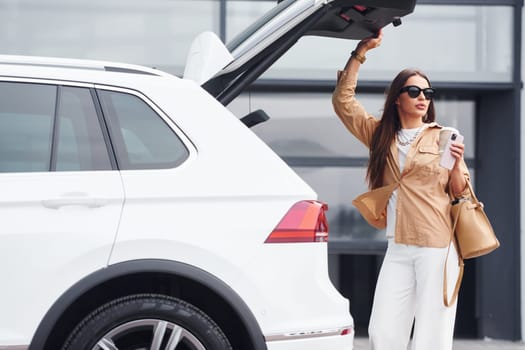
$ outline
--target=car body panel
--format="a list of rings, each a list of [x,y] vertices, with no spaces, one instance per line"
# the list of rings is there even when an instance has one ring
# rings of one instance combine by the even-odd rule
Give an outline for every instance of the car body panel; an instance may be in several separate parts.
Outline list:
[[[353,349],[353,345],[354,333],[343,336],[317,337],[312,337],[300,339],[268,342],[267,350],[308,350],[331,349]]]
[[[121,180],[118,172],[109,171],[101,172],[0,173],[0,188],[2,192],[0,217],[4,226],[0,233],[0,275],[10,288],[2,288],[0,306],[3,315],[9,315],[9,318],[0,317],[0,344],[28,344],[32,334],[51,305],[69,286],[93,271],[107,266],[119,222],[124,198]]]
[[[292,277],[299,267],[294,264],[304,264],[306,258],[311,266],[310,271],[320,270],[315,280],[319,282],[316,293],[337,293],[327,279],[326,244],[310,244],[300,245],[291,250],[281,245],[265,245],[264,241],[290,207],[301,199],[317,199],[315,192],[259,139],[254,137],[235,117],[207,94],[199,94],[200,89],[196,83],[184,82],[180,86],[181,91],[174,91],[166,86],[156,85],[143,90],[146,94],[156,96],[155,104],[174,119],[192,141],[198,153],[198,157],[177,169],[158,171],[121,171],[126,194],[126,203],[112,257],[111,263],[144,258],[154,254],[160,258],[180,260],[214,274],[246,298],[248,304],[255,309],[257,305],[276,304],[277,295],[263,293],[266,287],[254,285],[260,279],[261,283],[278,285],[286,282],[271,269],[267,271],[259,263],[277,257],[279,251],[287,251],[282,258],[283,271],[290,268],[286,278]],[[341,299],[342,304],[332,309],[343,324],[351,323],[344,305],[346,301]],[[261,320],[261,327],[270,332],[287,329],[272,317],[273,322]],[[254,311],[259,317],[285,310],[287,305],[279,305],[271,313],[262,309]],[[302,316],[302,301],[292,314]],[[199,232],[188,245],[188,232]],[[230,259],[233,254],[242,262],[242,267]],[[248,271],[260,277],[255,280],[247,275]],[[321,289],[327,283],[333,288],[327,291]],[[296,292],[302,289],[298,279]],[[290,254],[297,254],[296,258],[290,260]],[[194,100],[200,95],[204,101]],[[320,303],[325,309],[331,307]],[[172,96],[181,96],[180,101]],[[305,295],[305,301],[311,298]]]
[[[265,334],[314,331],[351,325],[352,320],[348,312],[348,301],[340,296],[328,280],[325,243],[300,244],[291,252],[286,244],[265,245],[264,241],[289,208],[299,200],[317,198],[315,192],[279,157],[232,114],[195,83],[173,77],[145,75],[140,74],[132,77],[125,73],[96,71],[86,73],[75,68],[42,67],[29,70],[11,66],[7,71],[17,78],[5,76],[4,80],[72,85],[128,92],[141,97],[164,118],[183,140],[190,151],[190,157],[176,169],[93,172],[65,172],[29,174],[0,174],[0,180],[11,178],[21,181],[23,189],[28,189],[29,179],[36,179],[31,192],[36,196],[39,190],[49,191],[55,186],[40,180],[46,177],[62,186],[70,180],[77,185],[96,186],[95,200],[103,198],[111,212],[112,223],[92,216],[78,219],[86,224],[80,226],[85,232],[97,224],[112,228],[109,233],[101,229],[97,235],[83,233],[88,242],[69,232],[68,226],[54,228],[57,219],[64,225],[79,225],[76,216],[59,219],[61,210],[68,216],[74,211],[83,212],[78,208],[45,209],[56,216],[46,225],[63,233],[55,239],[35,246],[26,244],[28,239],[34,242],[35,236],[17,234],[17,245],[2,237],[2,248],[14,252],[20,251],[22,243],[32,251],[46,245],[50,248],[32,256],[35,263],[46,261],[40,268],[56,271],[53,279],[49,279],[49,271],[43,270],[42,275],[54,287],[32,299],[31,312],[13,304],[4,308],[9,315],[16,312],[9,307],[17,307],[17,319],[4,324],[0,333],[1,345],[27,344],[38,326],[38,322],[63,292],[94,271],[110,265],[154,257],[161,259],[183,262],[209,272],[234,289],[251,308]],[[293,277],[295,289],[285,297],[297,299],[297,304],[276,304],[280,298],[273,288],[268,294],[268,285],[287,285]],[[32,273],[27,271],[20,277],[7,276],[15,290],[23,290],[22,295],[33,292],[35,281],[21,278]],[[305,268],[305,260],[314,278],[298,279],[296,272]],[[281,261],[282,274],[276,274],[272,264],[265,266],[260,261]],[[315,307],[304,309],[304,303],[325,294],[325,301],[317,302]],[[25,191],[6,180],[4,186],[12,188],[14,197]],[[296,328],[306,316],[316,321]],[[56,267],[47,257],[52,253],[57,260]],[[17,259],[6,252],[5,257],[16,263]],[[97,211],[86,204],[90,215]],[[302,301],[296,296],[306,289]],[[57,254],[53,246],[60,247],[61,254]],[[68,192],[80,192],[76,186]],[[109,194],[100,194],[108,186]],[[191,242],[188,238],[188,232],[193,232]],[[233,253],[237,256],[235,261],[230,260]],[[74,75],[76,81],[66,81]],[[79,254],[80,247],[87,252]],[[288,315],[297,315],[291,321]],[[325,313],[323,318],[313,317]]]

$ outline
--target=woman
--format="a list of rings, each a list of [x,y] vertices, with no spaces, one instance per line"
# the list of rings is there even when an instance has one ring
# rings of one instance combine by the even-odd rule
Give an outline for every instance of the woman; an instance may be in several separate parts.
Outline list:
[[[466,182],[470,180],[468,170],[463,159],[464,147],[463,143],[454,143],[451,147],[451,153],[456,161],[451,171],[439,165],[439,137],[442,127],[435,122],[435,111],[432,99],[434,92],[427,77],[420,71],[407,69],[400,72],[392,82],[387,95],[382,116],[379,121],[366,112],[354,96],[359,67],[364,63],[367,52],[379,46],[383,36],[381,30],[376,36],[362,40],[352,53],[343,71],[338,72],[338,82],[333,97],[333,103],[336,113],[350,132],[369,148],[370,154],[367,175],[370,191],[356,198],[353,202],[368,222],[378,228],[386,228],[388,246],[377,282],[369,328],[371,350],[407,350],[413,325],[412,350],[447,350],[452,348],[456,303],[449,307],[444,306],[443,295],[443,280],[446,255],[450,252],[447,268],[449,296],[458,272],[458,261],[455,249],[451,243],[450,196],[460,196],[467,193]]]

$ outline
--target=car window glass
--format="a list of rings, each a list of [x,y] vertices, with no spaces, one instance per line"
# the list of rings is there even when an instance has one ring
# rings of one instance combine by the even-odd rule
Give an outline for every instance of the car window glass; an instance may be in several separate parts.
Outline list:
[[[249,38],[256,32],[265,25],[272,19],[282,12],[291,5],[298,0],[285,0],[272,8],[251,25],[239,34],[227,44],[227,49],[231,52],[241,45],[245,41]],[[235,4],[232,5],[235,6]]]
[[[97,115],[89,89],[72,87],[60,87],[60,93],[57,124],[57,134],[56,171],[106,170],[111,170],[111,165],[110,160],[100,127]]]
[[[151,107],[141,99],[131,94],[101,90],[99,94],[104,115],[107,120],[119,167],[122,170],[153,169],[172,168],[181,164],[188,157],[189,152],[182,142],[173,131]]]
[[[47,85],[4,82],[0,82],[0,172],[28,172],[49,171],[50,167],[52,134],[56,96],[56,87]]]

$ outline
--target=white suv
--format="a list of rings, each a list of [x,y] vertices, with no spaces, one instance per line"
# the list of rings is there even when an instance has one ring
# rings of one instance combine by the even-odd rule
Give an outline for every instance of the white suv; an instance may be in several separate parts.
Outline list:
[[[340,13],[362,12],[363,8],[341,7],[346,1],[286,0],[226,49],[211,33],[198,38],[190,53],[185,79],[144,67],[103,62],[30,57],[0,56],[0,217],[0,235],[0,350],[43,350],[234,349],[238,350],[351,349],[354,332],[348,302],[337,291],[328,279],[326,205],[317,201],[315,192],[247,127],[261,121],[264,114],[255,113],[240,121],[224,107],[297,39],[320,23],[324,29],[334,18],[346,20]],[[405,10],[369,8],[367,14],[382,14],[386,18],[369,28],[370,32],[413,10],[409,5]]]

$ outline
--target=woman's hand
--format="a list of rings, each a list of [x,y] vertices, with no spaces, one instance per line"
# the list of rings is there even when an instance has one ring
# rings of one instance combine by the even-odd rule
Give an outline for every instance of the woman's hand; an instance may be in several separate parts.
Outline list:
[[[462,173],[460,165],[461,165],[464,153],[464,144],[455,142],[450,145],[450,151],[453,156],[456,160],[453,168],[450,173],[450,183],[452,191],[454,195],[459,195],[465,190],[466,186],[466,179],[464,174]]]
[[[463,157],[464,153],[464,144],[462,143],[453,142],[450,147],[450,151],[452,155],[456,160],[455,165],[454,163],[454,168],[458,168],[459,167],[460,161]]]
[[[378,47],[381,43],[383,35],[382,28],[375,35],[361,40],[358,44],[356,48],[348,59],[346,64],[342,72],[347,71],[345,72],[358,73],[360,63],[364,63],[365,58],[366,59],[365,55],[368,50]],[[338,72],[338,83],[341,76]],[[358,59],[351,59],[356,58]]]
[[[381,28],[377,33],[376,35],[363,39],[358,43],[356,50],[359,54],[365,56],[366,52],[370,50],[378,47],[381,43],[383,36],[383,32]]]

